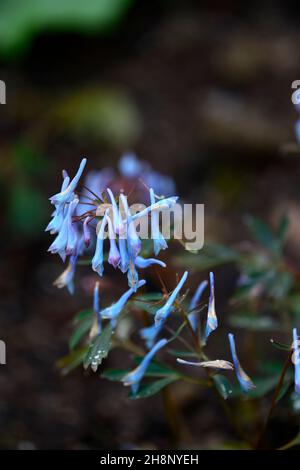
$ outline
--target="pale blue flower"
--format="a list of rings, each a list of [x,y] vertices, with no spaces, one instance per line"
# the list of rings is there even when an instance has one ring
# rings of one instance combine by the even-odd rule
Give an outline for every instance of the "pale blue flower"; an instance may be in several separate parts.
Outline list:
[[[199,318],[199,312],[194,311],[199,303],[203,293],[209,281],[205,280],[199,284],[199,285],[194,295],[191,300],[189,307],[189,309],[191,312],[188,316],[191,325],[194,331],[196,332],[198,328]]]
[[[127,271],[129,267],[129,260],[130,262],[129,255],[127,249],[127,240],[121,237],[119,237],[119,249],[121,260],[119,266],[120,270],[124,273],[127,272]]]
[[[118,317],[128,300],[135,292],[134,288],[130,288],[123,294],[117,302],[108,307],[101,311],[101,316],[106,319],[110,319],[112,326],[115,327],[117,322]],[[139,288],[146,284],[146,280],[140,280],[138,283],[137,288]]]
[[[215,304],[214,283],[214,275],[211,271],[210,274],[210,293],[208,309],[207,319],[205,331],[205,340],[207,340],[208,336],[217,328],[218,324],[218,322],[215,309]]]
[[[165,268],[166,266],[166,265],[163,261],[153,258],[144,258],[140,256],[137,256],[135,259],[135,264],[138,268],[143,269],[153,265],[158,265]]]
[[[50,231],[51,235],[52,234],[58,233],[62,225],[67,208],[66,208],[65,204],[57,204],[55,209],[53,213],[52,214],[52,218],[45,230],[46,231]],[[61,188],[61,192],[63,192],[67,187],[69,185],[70,179],[66,171],[64,169],[63,171],[63,182]]]
[[[48,250],[52,253],[58,253],[65,262],[65,260],[67,255],[72,255],[76,254],[78,239],[78,232],[76,228],[73,223],[72,218],[75,210],[78,203],[78,197],[74,195],[73,200],[69,204],[64,213],[64,218],[62,224],[60,228],[57,236],[51,245]]]
[[[98,332],[98,334],[101,333],[102,327],[102,317],[100,311],[100,305],[99,286],[99,282],[96,282],[95,284],[93,296],[93,311],[96,316],[97,320]]]
[[[128,206],[127,197],[123,194],[121,194],[120,197],[124,210],[127,222],[127,229],[126,233],[127,239],[127,244],[129,252],[129,255],[134,258],[140,253],[141,249],[141,241],[136,231],[134,222],[130,220],[131,216],[130,210]]]
[[[299,396],[300,394],[300,354],[299,341],[298,337],[297,328],[293,328],[293,347],[294,351],[293,356],[293,360],[295,371],[294,377],[295,385],[295,391]]]
[[[141,329],[140,331],[140,335],[141,337],[145,342],[148,349],[151,349],[155,341],[163,326],[163,324],[158,325],[154,324],[153,325]]]
[[[72,201],[74,196],[74,192],[84,170],[87,160],[86,158],[83,158],[81,162],[78,170],[76,174],[73,179],[69,182],[68,186],[62,191],[58,193],[51,197],[50,198],[51,203],[56,205],[59,204],[63,204]]]
[[[188,276],[188,272],[186,271],[185,271],[181,279],[172,293],[169,297],[165,305],[158,310],[157,311],[155,315],[155,325],[157,326],[161,325],[165,323],[165,321],[172,311],[173,309],[173,304],[176,298],[184,284]]]
[[[296,137],[298,144],[300,144],[300,118],[296,121],[295,125],[295,129]]]
[[[100,228],[97,237],[96,247],[93,259],[92,260],[92,269],[97,272],[101,277],[103,274],[104,266],[103,268],[104,254],[104,249],[105,229],[107,222],[108,210],[107,210],[102,220]]]
[[[83,223],[83,233],[85,246],[88,247],[90,244],[91,239],[90,226],[89,224],[92,219],[92,217],[86,217]]]
[[[77,256],[78,255],[73,255],[71,256],[70,257],[69,262],[67,267],[63,272],[53,283],[53,285],[60,289],[62,288],[67,287],[68,290],[70,294],[74,294],[74,277],[76,268]]]
[[[140,383],[146,372],[152,359],[158,351],[162,348],[168,343],[168,339],[162,339],[156,343],[153,347],[145,356],[139,366],[122,378],[122,382],[123,382],[125,386],[131,386],[132,394],[136,394],[140,386]]]
[[[115,268],[117,268],[121,260],[121,257],[117,246],[115,234],[113,229],[112,222],[109,216],[107,216],[108,225],[108,229],[110,245],[110,249],[109,253],[108,262],[110,264]]]
[[[114,230],[117,235],[121,235],[124,234],[125,228],[124,224],[122,220],[121,215],[114,196],[110,188],[107,188],[107,192],[109,195],[111,201],[113,216],[113,222]]]
[[[244,392],[248,392],[254,389],[255,387],[254,383],[252,381],[249,376],[245,373],[240,364],[236,353],[235,343],[234,339],[234,335],[230,332],[228,335],[230,346],[231,353],[233,361],[235,371],[236,375],[241,387]]]
[[[139,212],[138,212],[130,217],[130,221],[134,221],[149,214],[149,213],[153,214],[153,212],[162,210],[169,209],[177,202],[178,198],[179,197],[175,196],[173,197],[165,198],[157,201]]]
[[[141,174],[145,168],[145,166],[144,162],[141,162],[133,152],[129,152],[124,154],[123,154],[119,161],[118,165],[120,173],[125,177],[128,178],[136,178],[141,175]]]
[[[151,212],[151,236],[153,241],[154,247],[154,253],[156,256],[159,254],[160,250],[165,250],[168,246],[159,228],[159,213],[155,210]],[[155,197],[154,192],[152,188],[150,188],[150,202],[153,207],[155,204]]]

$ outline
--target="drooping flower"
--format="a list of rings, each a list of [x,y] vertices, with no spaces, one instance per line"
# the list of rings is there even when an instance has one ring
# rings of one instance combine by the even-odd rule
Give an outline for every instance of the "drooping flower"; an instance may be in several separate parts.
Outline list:
[[[162,339],[156,343],[153,347],[145,356],[139,366],[125,376],[123,377],[122,381],[125,386],[131,386],[132,392],[134,394],[136,394],[140,386],[140,383],[146,372],[152,359],[158,351],[162,348],[168,343],[168,339]]]
[[[125,177],[128,178],[136,178],[140,176],[145,169],[145,163],[138,159],[136,155],[132,152],[128,152],[124,154],[123,154],[119,161],[118,165],[120,173]]]
[[[69,182],[68,186],[61,191],[61,192],[56,194],[50,198],[51,203],[55,205],[60,204],[64,204],[73,200],[74,194],[74,192],[84,170],[87,160],[86,158],[83,158],[81,162],[78,170],[76,174],[73,179]]]
[[[298,337],[297,328],[293,328],[293,347],[294,351],[293,356],[293,360],[295,371],[294,377],[295,387],[295,391],[299,396],[300,394],[300,354],[299,341]]]
[[[98,280],[95,284],[94,288],[93,299],[93,321],[89,336],[91,338],[95,337],[96,335],[101,333],[102,329],[102,319],[100,311],[100,303],[99,288],[99,284]]]
[[[155,341],[163,326],[163,324],[159,325],[154,324],[150,326],[143,328],[140,330],[140,334],[141,338],[145,341],[147,348],[150,349],[152,348]]]
[[[138,280],[138,272],[137,272],[133,258],[131,258],[129,263],[129,267],[127,272],[128,284],[130,288],[131,286],[134,290],[135,291],[137,290]]]
[[[180,358],[177,358],[177,362],[181,363],[182,364],[194,366],[198,367],[211,368],[228,370],[232,370],[234,367],[232,363],[228,361],[224,360],[217,360],[207,361],[197,362],[187,361]]]
[[[60,229],[64,219],[64,213],[66,209],[64,204],[57,204],[53,213],[52,214],[52,218],[45,230],[46,231],[50,231],[51,235],[52,234],[58,233]],[[63,192],[67,187],[69,183],[70,179],[66,171],[64,169],[63,171],[63,182],[61,188],[61,192]]]
[[[128,271],[130,259],[129,256],[127,249],[127,240],[121,236],[119,238],[119,250],[121,259],[119,265],[120,270],[124,273]]]
[[[120,262],[121,258],[117,245],[116,240],[115,234],[113,228],[112,222],[109,216],[107,216],[108,225],[108,229],[110,245],[110,249],[109,253],[108,262],[110,264],[115,268],[117,268]]]
[[[147,268],[153,265],[158,265],[165,268],[166,266],[166,265],[163,261],[153,258],[144,258],[140,256],[137,256],[135,259],[135,264],[138,268],[142,269]]]
[[[241,387],[244,392],[248,392],[256,387],[250,378],[244,371],[241,366],[237,356],[236,351],[234,336],[231,332],[228,335],[230,346],[231,353],[234,366],[234,368],[236,375]]]
[[[188,275],[188,271],[185,271],[181,279],[163,307],[162,307],[158,310],[157,311],[155,315],[155,325],[158,326],[164,323],[168,316],[169,316],[173,309],[173,304],[176,298],[184,284],[186,280]]]
[[[73,215],[77,205],[79,201],[78,196],[74,195],[73,200],[69,204],[64,213],[64,218],[60,228],[57,236],[51,245],[48,250],[53,254],[58,253],[65,262],[65,260],[67,255],[75,255],[77,247],[78,239],[78,232],[72,220]]]
[[[107,224],[108,210],[107,210],[102,220],[100,228],[97,237],[96,247],[94,255],[92,261],[92,269],[97,272],[101,277],[103,274],[104,266],[103,268],[104,248],[105,228]]]
[[[124,210],[127,222],[127,229],[126,233],[127,239],[127,243],[130,256],[134,258],[140,253],[141,249],[141,241],[136,231],[135,225],[133,221],[131,221],[131,215],[127,200],[127,197],[123,194],[121,194],[120,197]]]
[[[151,236],[153,241],[154,247],[154,253],[156,256],[159,254],[160,250],[165,250],[168,246],[159,228],[159,213],[155,210],[151,212]],[[150,202],[153,207],[155,204],[155,197],[154,192],[152,188],[150,188]]]
[[[199,318],[199,313],[195,311],[196,308],[199,303],[203,293],[208,283],[206,279],[199,284],[199,285],[194,295],[191,300],[189,307],[189,309],[191,312],[188,316],[191,325],[194,331],[196,332],[198,328]]]
[[[114,196],[110,188],[107,188],[107,192],[109,195],[112,207],[113,217],[113,223],[115,234],[120,235],[124,234],[125,228],[121,215]]]
[[[106,319],[110,319],[112,326],[115,327],[117,322],[118,317],[128,300],[135,292],[134,288],[130,288],[121,296],[117,302],[106,308],[101,311],[101,317]],[[146,281],[144,280],[140,280],[137,285],[137,289],[145,285]]]
[[[67,287],[70,294],[74,294],[74,278],[76,266],[77,259],[77,255],[71,255],[69,261],[67,268],[63,271],[63,272],[53,283],[53,285],[60,289],[66,287]]]
[[[83,226],[83,233],[85,246],[87,247],[90,245],[91,237],[90,228],[89,224],[92,219],[92,217],[87,217],[84,219]]]
[[[205,340],[207,340],[208,336],[217,328],[218,324],[218,322],[215,309],[215,304],[214,283],[214,275],[211,271],[210,274],[210,293],[208,309],[207,319],[205,331]]]

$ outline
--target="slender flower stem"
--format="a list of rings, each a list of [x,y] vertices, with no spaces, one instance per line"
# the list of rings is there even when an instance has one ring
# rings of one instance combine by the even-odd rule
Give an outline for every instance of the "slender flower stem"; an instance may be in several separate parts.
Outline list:
[[[255,447],[258,451],[258,449],[263,449],[263,441],[269,421],[276,406],[278,397],[283,385],[285,376],[288,369],[290,365],[293,352],[293,350],[291,350],[288,355],[285,362],[277,385],[273,395],[269,411],[266,419],[258,439]]]

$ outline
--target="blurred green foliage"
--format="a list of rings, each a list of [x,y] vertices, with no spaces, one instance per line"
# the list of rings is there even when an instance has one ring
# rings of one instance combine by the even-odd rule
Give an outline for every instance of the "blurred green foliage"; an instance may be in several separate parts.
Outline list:
[[[30,44],[33,38],[38,34],[45,31],[77,31],[87,34],[99,32],[105,32],[110,30],[117,25],[131,4],[133,0],[90,0],[86,2],[79,0],[1,0],[0,7],[0,50],[2,54],[8,56],[23,52]]]

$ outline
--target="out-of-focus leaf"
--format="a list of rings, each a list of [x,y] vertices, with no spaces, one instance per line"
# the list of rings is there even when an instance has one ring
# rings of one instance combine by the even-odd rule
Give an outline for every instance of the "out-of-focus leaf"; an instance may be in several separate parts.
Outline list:
[[[280,220],[278,225],[277,232],[278,239],[280,240],[281,244],[285,241],[288,228],[289,224],[289,220],[287,216],[285,214]]]
[[[20,52],[25,49],[36,35],[43,31],[79,31],[86,34],[102,31],[107,31],[111,29],[120,22],[122,17],[132,2],[131,0],[90,0],[86,3],[79,0],[2,0],[0,7],[0,50],[5,54]]]
[[[107,357],[109,350],[111,346],[111,339],[113,331],[111,324],[109,323],[102,331],[102,332],[93,339],[90,346],[83,363],[85,370],[90,366],[95,373],[98,367],[101,363],[104,358]]]
[[[69,345],[70,349],[74,349],[78,344],[86,333],[91,329],[93,321],[92,317],[89,317],[81,321],[73,333],[69,341]]]
[[[60,127],[70,129],[72,133],[91,137],[103,140],[110,143],[116,143],[116,145],[129,146],[135,142],[140,132],[140,126],[141,120],[133,101],[123,92],[117,89],[103,88],[81,90],[64,99],[55,111],[55,121]]]
[[[247,395],[248,398],[255,399],[260,398],[274,390],[278,383],[279,375],[275,375],[268,377],[253,377],[253,381],[256,387],[256,388],[248,392]],[[233,397],[234,397],[241,393],[239,392],[238,387],[233,387]],[[290,383],[290,378],[287,374],[284,384],[284,388],[286,383]]]
[[[154,395],[160,391],[168,385],[178,380],[178,378],[176,377],[167,377],[143,386],[141,387],[139,391],[135,394],[130,393],[128,398],[132,399],[147,398]]]
[[[67,355],[58,360],[56,364],[59,369],[61,369],[61,373],[62,375],[66,375],[71,371],[78,367],[80,365],[81,365],[88,350],[88,347],[84,347],[77,350],[73,350]]]
[[[176,357],[184,357],[195,358],[199,359],[199,356],[195,353],[191,351],[182,351],[178,350],[168,349],[168,353]]]
[[[273,251],[273,252],[278,250],[278,241],[275,236],[267,225],[261,220],[255,217],[251,216],[247,216],[245,220],[248,227],[254,239],[262,245],[269,250]]]
[[[46,223],[47,212],[46,201],[40,191],[29,185],[19,184],[12,187],[9,200],[8,212],[9,222],[13,233],[17,233],[20,240],[23,236],[32,238],[40,234],[41,231]]]
[[[232,395],[233,391],[233,388],[231,382],[224,375],[220,374],[216,374],[212,377],[217,389],[220,394],[225,400]]]
[[[122,381],[123,377],[129,373],[131,371],[127,370],[113,369],[109,369],[103,372],[102,371],[101,377],[111,381],[117,381],[115,382]]]
[[[267,316],[245,315],[239,315],[238,314],[230,316],[230,323],[233,327],[245,329],[253,331],[266,331],[270,330],[279,329],[279,324],[272,318]]]
[[[289,310],[290,308],[291,313],[295,315],[296,316],[300,316],[300,294],[299,292],[295,292],[295,293],[290,294],[286,300]]]
[[[300,444],[300,431],[295,437],[294,439],[293,439],[289,442],[283,446],[278,449],[280,450],[286,450],[296,446],[299,446]]]
[[[81,311],[76,314],[73,320],[73,323],[76,324],[89,317],[92,318],[93,314],[93,310],[91,309],[86,309]]]
[[[217,244],[206,244],[204,248],[196,255],[185,253],[174,258],[176,265],[204,270],[210,269],[216,266],[231,262],[237,262],[240,256],[239,253],[232,249],[232,248]]]
[[[274,340],[275,339],[271,339],[270,342],[278,349],[289,351],[290,351],[291,347],[291,345],[289,345],[282,343],[279,342]]]

